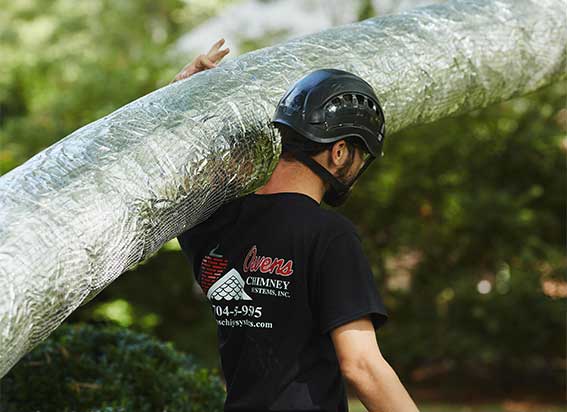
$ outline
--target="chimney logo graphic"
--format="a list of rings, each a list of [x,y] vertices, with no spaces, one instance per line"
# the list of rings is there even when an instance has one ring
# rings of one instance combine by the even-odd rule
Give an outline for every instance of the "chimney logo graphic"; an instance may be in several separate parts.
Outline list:
[[[209,300],[214,301],[218,301],[225,300],[229,301],[234,300],[253,300],[244,290],[244,280],[238,271],[234,268],[224,273],[228,265],[228,260],[216,251],[220,246],[218,245],[210,251],[208,255],[203,258],[201,262],[201,270],[200,285]]]

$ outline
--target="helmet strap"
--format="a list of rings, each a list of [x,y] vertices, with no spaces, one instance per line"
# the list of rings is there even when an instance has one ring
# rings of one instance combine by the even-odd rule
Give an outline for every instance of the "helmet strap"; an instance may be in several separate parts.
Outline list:
[[[326,192],[333,191],[333,197],[337,197],[342,198],[350,190],[350,186],[343,183],[334,176],[324,167],[304,152],[297,148],[284,144],[288,150],[294,155],[296,159],[304,164],[320,177],[323,181],[329,184],[331,188]],[[323,199],[332,206],[337,206],[340,204],[333,204],[336,203],[327,201],[329,196]]]

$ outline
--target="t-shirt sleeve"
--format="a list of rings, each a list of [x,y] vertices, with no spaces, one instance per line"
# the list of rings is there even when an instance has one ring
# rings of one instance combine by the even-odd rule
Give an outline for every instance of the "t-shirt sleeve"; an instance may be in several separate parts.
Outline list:
[[[210,237],[213,236],[219,221],[219,212],[226,208],[226,205],[222,205],[213,215],[191,228],[186,230],[177,236],[178,242],[183,253],[187,258],[194,273],[197,275],[200,264],[199,258],[202,257],[205,245]]]
[[[186,231],[177,236],[177,240],[183,253],[189,261],[191,267],[193,268],[195,257],[195,252],[192,246],[191,234],[191,230],[186,230]]]
[[[384,324],[389,317],[375,284],[372,271],[368,260],[363,251],[359,235],[353,230],[348,230],[332,238],[322,256],[316,289],[316,307],[319,323],[320,332],[324,334],[341,325],[363,317],[369,315],[376,330]]]
[[[237,200],[222,205],[208,218],[177,236],[178,242],[183,253],[187,258],[191,266],[196,277],[199,272],[201,259],[206,253],[206,250],[210,250],[212,240],[222,233],[226,226],[231,224],[237,218],[239,201]]]

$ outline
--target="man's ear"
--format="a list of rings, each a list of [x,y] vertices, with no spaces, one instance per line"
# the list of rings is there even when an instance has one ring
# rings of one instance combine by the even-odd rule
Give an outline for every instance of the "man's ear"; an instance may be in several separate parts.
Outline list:
[[[334,143],[332,147],[329,151],[329,165],[336,169],[340,168],[347,162],[348,156],[348,147],[345,140],[341,139]]]

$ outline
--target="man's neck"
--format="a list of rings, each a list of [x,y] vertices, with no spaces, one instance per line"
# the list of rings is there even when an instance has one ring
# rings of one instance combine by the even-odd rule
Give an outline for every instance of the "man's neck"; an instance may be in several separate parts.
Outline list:
[[[257,194],[267,194],[285,192],[297,192],[307,195],[320,203],[325,191],[325,187],[322,180],[304,164],[297,161],[288,161],[280,159],[270,178],[266,184],[254,192]]]

